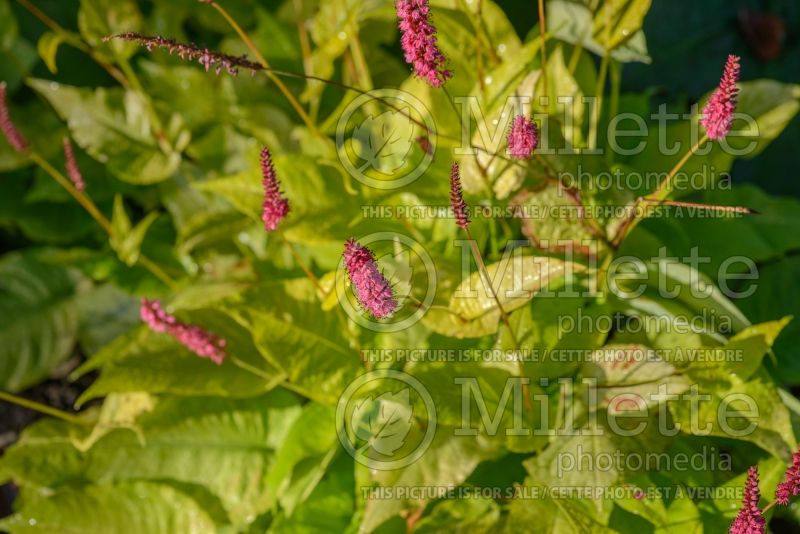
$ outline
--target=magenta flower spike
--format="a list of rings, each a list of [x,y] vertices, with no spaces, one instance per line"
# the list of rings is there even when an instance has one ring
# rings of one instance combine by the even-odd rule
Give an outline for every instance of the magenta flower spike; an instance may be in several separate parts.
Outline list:
[[[508,149],[511,156],[517,159],[529,159],[538,145],[539,135],[538,129],[535,123],[531,120],[521,115],[517,115],[514,119],[507,138]]]
[[[785,472],[784,481],[779,484],[776,489],[776,499],[779,505],[788,505],[790,498],[794,496],[800,495],[800,449],[792,455],[792,463]]]
[[[381,319],[390,316],[398,307],[398,302],[395,297],[391,285],[379,269],[373,253],[368,248],[361,245],[354,238],[350,238],[345,243],[343,257],[347,273],[359,303],[377,319]]]
[[[81,191],[85,190],[85,183],[83,180],[82,175],[76,161],[71,143],[66,136],[63,140],[63,148],[65,159],[65,165],[67,173],[76,190]]]
[[[412,65],[416,74],[427,81],[434,88],[441,87],[452,74],[446,67],[446,59],[437,44],[436,29],[430,22],[430,7],[427,0],[396,0],[396,8],[401,34],[401,43],[405,56],[406,62]]]
[[[760,497],[758,482],[758,472],[757,467],[753,466],[749,468],[743,497],[742,506],[738,514],[729,528],[729,534],[764,534],[766,523],[761,510],[758,505]]]
[[[736,83],[739,77],[740,67],[740,57],[729,54],[719,86],[709,99],[703,111],[703,115],[700,121],[704,127],[710,139],[717,140],[724,138],[730,131],[737,102],[738,90]]]
[[[11,147],[16,151],[22,153],[26,152],[29,146],[27,141],[23,135],[17,130],[11,118],[7,102],[7,85],[4,81],[0,83],[0,128]]]
[[[154,331],[160,333],[167,333],[198,356],[209,359],[218,365],[222,364],[226,354],[225,352],[226,340],[219,337],[205,330],[199,326],[184,323],[165,311],[158,300],[141,299],[140,317]]]
[[[450,199],[451,205],[457,225],[463,229],[465,229],[469,226],[470,222],[467,205],[463,198],[463,194],[459,167],[458,163],[454,161],[451,166],[450,185]]]
[[[272,162],[271,153],[269,149],[265,147],[261,152],[260,160],[263,179],[264,196],[262,216],[262,220],[267,231],[275,231],[281,222],[290,211],[290,206],[288,200],[284,197],[280,188],[280,184]]]

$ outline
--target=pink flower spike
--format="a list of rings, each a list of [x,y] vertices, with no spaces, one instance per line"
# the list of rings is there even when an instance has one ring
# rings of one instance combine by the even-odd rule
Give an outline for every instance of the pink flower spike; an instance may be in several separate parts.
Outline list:
[[[800,449],[792,455],[792,463],[785,472],[784,481],[779,484],[776,489],[776,499],[779,504],[784,506],[789,504],[790,497],[800,495]]]
[[[742,506],[737,516],[734,520],[729,529],[729,534],[764,534],[766,522],[758,505],[760,497],[758,482],[758,472],[757,467],[753,466],[749,468],[746,484],[744,490]]]
[[[165,311],[158,300],[141,299],[140,317],[154,331],[160,333],[167,333],[198,356],[209,359],[218,365],[222,363],[225,357],[226,340],[218,337],[198,326],[184,323]]]
[[[535,149],[538,145],[539,136],[538,129],[535,123],[529,119],[521,115],[517,115],[514,119],[507,138],[508,149],[512,157],[519,159],[529,159]]]
[[[24,136],[17,130],[11,118],[7,102],[7,85],[4,81],[0,83],[0,127],[10,146],[16,151],[20,153],[26,153],[29,147],[28,143]]]
[[[452,74],[445,66],[447,61],[437,44],[436,29],[430,22],[430,7],[427,0],[396,0],[396,10],[399,21],[399,27],[401,31],[401,43],[405,56],[406,62],[412,65],[416,74],[427,81],[431,86],[436,88],[441,87]]]
[[[358,243],[355,239],[351,238],[345,242],[343,257],[347,273],[359,303],[377,319],[381,319],[390,316],[398,307],[398,302],[395,297],[390,283],[380,271],[372,251]]]
[[[286,216],[290,210],[289,202],[283,195],[280,189],[280,185],[273,165],[270,151],[266,147],[261,150],[261,168],[263,179],[264,195],[262,220],[267,231],[272,231],[276,230],[279,224]]]
[[[450,187],[450,197],[451,205],[457,225],[463,229],[465,229],[469,226],[470,222],[467,205],[463,198],[460,174],[458,163],[454,161],[451,166]]]
[[[717,140],[724,138],[730,131],[732,125],[733,115],[736,110],[738,91],[736,84],[739,78],[740,66],[740,57],[729,54],[719,86],[709,99],[703,111],[703,115],[700,121],[704,127],[710,139]]]
[[[71,143],[66,136],[63,140],[63,148],[65,159],[65,165],[67,173],[76,190],[81,191],[85,190],[85,183],[83,180],[82,175],[76,161]]]

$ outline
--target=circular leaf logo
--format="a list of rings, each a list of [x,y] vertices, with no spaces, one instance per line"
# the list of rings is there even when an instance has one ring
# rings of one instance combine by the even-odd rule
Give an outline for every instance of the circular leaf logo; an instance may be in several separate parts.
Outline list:
[[[400,188],[414,181],[425,172],[433,160],[436,144],[436,130],[431,114],[419,99],[409,93],[395,89],[379,89],[362,94],[353,100],[345,109],[337,122],[336,143],[339,160],[348,172],[357,180],[370,187],[387,190]],[[415,139],[423,139],[424,143],[416,144]]]
[[[350,384],[340,397],[336,413],[337,434],[343,446],[356,461],[372,469],[389,470],[402,468],[419,459],[429,446],[434,437],[436,428],[436,411],[431,396],[421,382],[407,373],[389,369],[378,369],[360,376]]]

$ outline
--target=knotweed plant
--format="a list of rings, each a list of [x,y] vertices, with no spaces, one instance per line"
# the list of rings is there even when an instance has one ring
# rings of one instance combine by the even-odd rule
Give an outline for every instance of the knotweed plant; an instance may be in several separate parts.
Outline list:
[[[584,532],[775,532],[800,525],[791,509],[800,493],[800,453],[797,449],[797,298],[798,202],[766,193],[792,188],[770,169],[793,169],[780,144],[765,150],[800,111],[800,88],[792,81],[756,80],[756,60],[732,31],[691,59],[688,75],[646,52],[665,43],[644,36],[648,1],[629,9],[616,2],[535,1],[512,21],[498,2],[409,0],[248,2],[84,1],[58,5],[20,0],[2,12],[0,106],[0,400],[45,415],[23,428],[5,425],[0,470],[14,508],[0,523],[3,532]],[[641,89],[629,76],[648,67],[659,75],[659,90]],[[741,156],[763,158],[747,165],[748,184],[735,183]],[[685,52],[682,34],[671,32],[669,45]],[[11,422],[31,419],[2,407]],[[716,54],[722,45],[741,55]]]

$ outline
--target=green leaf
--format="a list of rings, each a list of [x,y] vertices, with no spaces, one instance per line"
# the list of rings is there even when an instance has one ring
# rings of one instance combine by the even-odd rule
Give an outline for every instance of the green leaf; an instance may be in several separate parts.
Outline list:
[[[331,431],[335,424],[333,408],[315,403],[310,403],[304,407],[302,412],[282,439],[278,450],[266,480],[270,504],[280,503],[282,509],[289,515],[309,497],[325,474],[339,446],[335,433]]]
[[[601,57],[610,52],[611,57],[622,62],[635,62],[650,63],[651,59],[648,54],[645,36],[640,29],[643,16],[646,11],[643,7],[650,2],[646,0],[634,0],[614,3],[608,10],[594,15],[584,0],[551,0],[546,3],[546,18],[548,32],[553,34],[556,38],[572,44],[578,44]],[[625,10],[617,11],[617,7],[634,5],[635,9],[628,15]],[[610,26],[594,17],[603,17],[611,14]],[[603,28],[603,35],[599,36],[595,33],[598,28]],[[596,37],[601,37],[603,41],[598,41]],[[624,20],[624,25],[618,24]]]
[[[334,313],[322,311],[313,286],[305,278],[287,283],[273,283],[247,293],[242,297],[242,302],[231,307],[230,313],[235,314],[252,329],[256,346],[268,361],[285,373],[286,379],[306,395],[324,404],[335,404],[343,390],[363,369],[358,351],[351,347],[345,336],[338,316]]]
[[[203,534],[216,531],[216,526],[200,505],[189,497],[166,485],[148,482],[128,482],[117,484],[99,484],[86,486],[82,488],[66,488],[51,495],[24,500],[22,507],[17,513],[0,521],[0,528],[15,534],[43,534],[77,532],[84,534],[126,533],[171,534],[178,532],[188,534]]]
[[[431,323],[437,331],[443,333],[459,333],[466,337],[478,337],[496,332],[501,316],[494,293],[505,311],[510,312],[524,305],[552,282],[562,280],[586,269],[582,265],[548,257],[514,254],[486,267],[493,292],[489,291],[482,278],[480,272],[474,272],[458,286],[451,297],[448,308],[450,313],[441,314],[441,322]]]
[[[56,58],[59,46],[64,42],[64,37],[58,34],[51,32],[45,32],[39,39],[37,46],[39,54],[52,74],[57,74],[57,65]]]
[[[500,518],[500,510],[498,504],[493,500],[485,498],[467,498],[462,500],[444,500],[436,505],[431,512],[423,517],[416,525],[413,531],[417,534],[432,534],[446,531],[467,532],[479,534],[495,532],[496,525]]]
[[[150,212],[133,228],[126,212],[121,195],[115,195],[114,206],[111,224],[111,230],[110,243],[122,262],[129,266],[133,266],[138,262],[141,246],[149,227],[158,217],[158,212]]]
[[[172,482],[204,488],[218,499],[234,524],[245,524],[266,510],[267,489],[266,477],[277,447],[300,412],[297,397],[284,391],[277,391],[264,396],[241,400],[229,400],[211,397],[161,399],[153,411],[139,416],[137,420],[142,438],[127,430],[113,430],[97,441],[84,453],[72,446],[72,437],[80,430],[60,422],[47,419],[28,428],[18,443],[6,452],[0,463],[17,483],[48,490],[74,487],[81,483],[113,483],[137,480]]]
[[[619,345],[608,345],[590,354],[590,361],[583,367],[583,377],[596,379],[597,390],[599,405],[614,414],[639,409],[640,400],[645,402],[640,406],[650,408],[667,399],[658,396],[661,387],[667,395],[678,395],[690,387],[686,378],[677,373],[675,366],[664,360],[654,350],[641,346]]]
[[[698,370],[689,375],[689,380],[695,380],[699,386],[683,394],[680,400],[667,403],[675,421],[685,433],[738,439],[755,444],[778,458],[787,458],[796,447],[795,439],[788,410],[781,400],[774,383],[763,370],[755,374],[745,381],[721,368]],[[726,408],[729,413],[724,415]]]
[[[740,332],[730,340],[726,346],[719,350],[727,356],[726,360],[728,370],[746,380],[756,372],[761,365],[762,359],[771,349],[776,339],[781,332],[792,319],[791,317],[785,317],[780,320],[757,324],[749,327]]]
[[[156,140],[155,133],[147,112],[147,104],[138,93],[115,88],[109,89],[100,88],[93,90],[73,87],[39,79],[29,79],[28,84],[49,102],[60,116],[65,119],[76,142],[91,156],[107,166],[109,170],[122,180],[139,185],[156,183],[168,179],[177,169],[182,156],[176,151],[163,152]],[[174,120],[166,134],[176,143],[187,134],[180,126],[180,122]]]
[[[77,301],[91,286],[77,271],[44,261],[33,254],[14,254],[5,255],[0,261],[0,388],[14,391],[19,391],[46,378],[56,367],[72,354],[78,333],[79,321]]]
[[[595,15],[593,26],[594,39],[598,42],[603,44],[605,48],[612,50],[616,49],[634,37],[641,31],[645,17],[651,7],[651,0],[623,0],[612,2],[604,2]]]
[[[103,42],[103,38],[118,33],[140,31],[142,24],[142,16],[135,0],[81,0],[78,16],[78,26],[82,35],[90,45],[96,48],[99,52],[113,60],[118,59],[124,60],[132,56],[137,48],[136,44],[113,40],[107,43]]]

